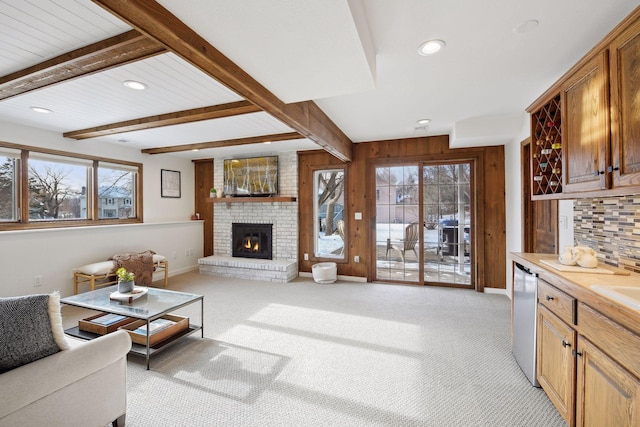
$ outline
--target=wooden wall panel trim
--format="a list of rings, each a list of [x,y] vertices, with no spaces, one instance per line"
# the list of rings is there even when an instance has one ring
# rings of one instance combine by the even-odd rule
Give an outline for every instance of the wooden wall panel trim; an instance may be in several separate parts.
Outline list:
[[[204,240],[203,256],[209,256],[214,254],[213,224],[214,216],[213,218],[214,209],[213,204],[207,202],[209,195],[209,191],[214,183],[214,159],[201,160],[194,161],[194,196],[195,200],[194,205],[194,211],[200,214],[201,220],[204,220],[203,233]]]

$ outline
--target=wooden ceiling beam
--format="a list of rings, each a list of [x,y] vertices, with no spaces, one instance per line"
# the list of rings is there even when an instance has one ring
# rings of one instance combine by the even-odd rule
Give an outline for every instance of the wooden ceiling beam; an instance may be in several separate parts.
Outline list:
[[[154,0],[127,1],[117,0],[92,0],[97,4],[138,30],[162,44],[168,49],[216,80],[258,106],[319,145],[339,159],[349,162],[352,158],[353,143],[349,139],[314,102],[308,101],[286,104],[282,101],[170,12]]]
[[[270,142],[274,142],[301,139],[305,137],[296,132],[291,132],[289,133],[275,134],[233,139],[197,143],[181,145],[142,149],[141,152],[148,154],[159,154],[186,151],[234,146]]]
[[[79,130],[71,131],[63,133],[64,137],[80,140],[97,137],[142,130],[146,130],[165,126],[176,125],[252,113],[261,112],[262,109],[245,100],[230,103],[198,108],[152,116],[136,119]]]
[[[158,42],[143,35],[134,29],[121,34],[63,54],[22,70],[0,77],[0,100],[6,99],[38,89],[91,74],[167,52],[166,48]]]

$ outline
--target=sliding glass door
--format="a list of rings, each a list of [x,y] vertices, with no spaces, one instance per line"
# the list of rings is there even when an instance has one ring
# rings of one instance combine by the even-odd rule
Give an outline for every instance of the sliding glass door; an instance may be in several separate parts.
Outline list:
[[[411,165],[376,167],[376,228],[375,232],[376,250],[376,280],[473,287],[472,248],[473,222],[471,170],[471,164],[467,162],[442,164],[423,163]]]

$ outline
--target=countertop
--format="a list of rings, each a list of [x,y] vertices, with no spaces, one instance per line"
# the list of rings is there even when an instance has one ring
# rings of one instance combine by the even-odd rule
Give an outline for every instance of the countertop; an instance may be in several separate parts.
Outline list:
[[[548,282],[581,302],[585,303],[615,321],[640,334],[640,312],[609,297],[592,290],[590,286],[602,284],[606,285],[636,287],[640,289],[640,274],[631,273],[627,275],[622,274],[628,271],[621,269],[601,264],[598,267],[610,269],[619,274],[597,274],[585,272],[562,272],[540,262],[540,260],[556,260],[559,255],[551,254],[523,253],[510,253],[510,259],[527,267],[538,274],[539,278]]]

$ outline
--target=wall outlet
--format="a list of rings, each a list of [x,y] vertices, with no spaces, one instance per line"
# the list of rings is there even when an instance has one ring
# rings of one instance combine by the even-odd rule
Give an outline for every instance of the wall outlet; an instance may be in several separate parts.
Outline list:
[[[173,259],[177,259],[177,255],[176,251],[173,251],[172,253],[172,257]]]
[[[362,220],[362,213],[360,212],[355,212],[354,219],[357,220]]]
[[[355,257],[354,255],[354,261],[355,263],[359,263],[360,262],[360,258],[357,254]]]
[[[304,253],[304,260],[307,261],[309,260],[309,255],[308,253]]]
[[[34,277],[34,287],[38,287],[42,285],[42,277],[41,275],[37,275],[35,276]]]

